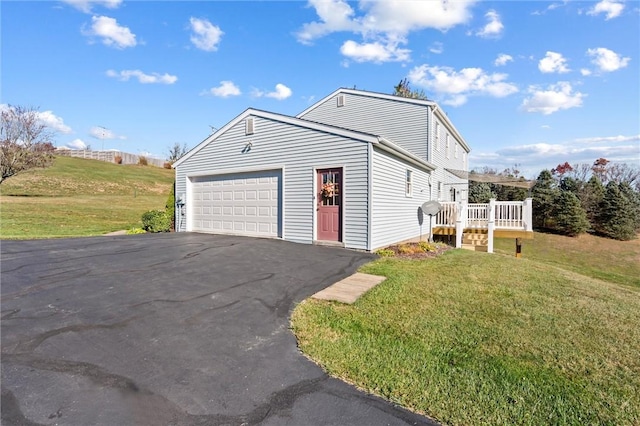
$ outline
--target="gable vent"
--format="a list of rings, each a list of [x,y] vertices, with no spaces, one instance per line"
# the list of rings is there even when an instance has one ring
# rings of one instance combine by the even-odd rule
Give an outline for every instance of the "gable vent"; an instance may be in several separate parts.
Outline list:
[[[254,118],[252,117],[247,117],[245,121],[245,133],[246,135],[250,135],[254,134]]]
[[[337,107],[343,107],[345,104],[345,95],[341,94],[337,96]]]

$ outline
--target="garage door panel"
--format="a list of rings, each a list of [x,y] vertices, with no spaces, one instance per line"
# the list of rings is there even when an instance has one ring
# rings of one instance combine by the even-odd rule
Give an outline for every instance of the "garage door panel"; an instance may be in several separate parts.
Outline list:
[[[281,171],[265,171],[243,174],[210,176],[194,178],[192,182],[192,194],[193,204],[192,227],[193,231],[212,232],[231,232],[237,234],[274,237],[281,236]]]

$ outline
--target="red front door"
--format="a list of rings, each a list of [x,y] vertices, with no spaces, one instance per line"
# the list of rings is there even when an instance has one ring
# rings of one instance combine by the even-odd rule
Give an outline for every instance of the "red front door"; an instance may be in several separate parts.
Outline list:
[[[342,168],[324,169],[317,171],[317,240],[326,241],[342,241],[341,220],[342,214],[341,210],[342,200]]]

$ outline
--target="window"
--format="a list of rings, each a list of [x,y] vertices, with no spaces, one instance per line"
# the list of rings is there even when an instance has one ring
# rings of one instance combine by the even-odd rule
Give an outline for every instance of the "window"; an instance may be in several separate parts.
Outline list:
[[[458,144],[459,143],[455,142],[454,151],[454,157],[457,158],[458,158]]]
[[[436,122],[435,125],[435,149],[439,151],[440,147],[439,141],[440,139],[440,127],[438,122]]]
[[[446,144],[445,148],[446,154],[446,158],[450,158],[450,137],[448,133],[446,135]]]
[[[412,196],[412,171],[410,170],[406,170],[406,179],[405,194],[408,198]]]
[[[343,107],[345,104],[345,95],[341,94],[337,96],[337,107]]]
[[[245,121],[245,133],[246,135],[250,135],[254,133],[254,118],[252,117],[247,117]]]

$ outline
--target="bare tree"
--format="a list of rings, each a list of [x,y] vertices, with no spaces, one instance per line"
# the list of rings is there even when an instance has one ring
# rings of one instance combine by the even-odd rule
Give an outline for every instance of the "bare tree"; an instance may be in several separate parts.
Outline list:
[[[180,143],[176,142],[171,148],[170,146],[169,152],[168,159],[167,157],[168,162],[173,163],[179,159],[183,156],[188,152],[188,149],[186,143],[181,145]]]
[[[406,78],[402,79],[398,85],[394,86],[394,91],[393,95],[403,97],[416,99],[423,100],[428,100],[427,95],[422,90],[416,89],[411,89],[410,84]]]
[[[52,153],[55,149],[52,143],[54,133],[40,118],[39,111],[35,108],[29,107],[6,105],[0,111],[0,184],[6,179],[26,170],[39,167],[46,167],[51,164],[53,157]]]

